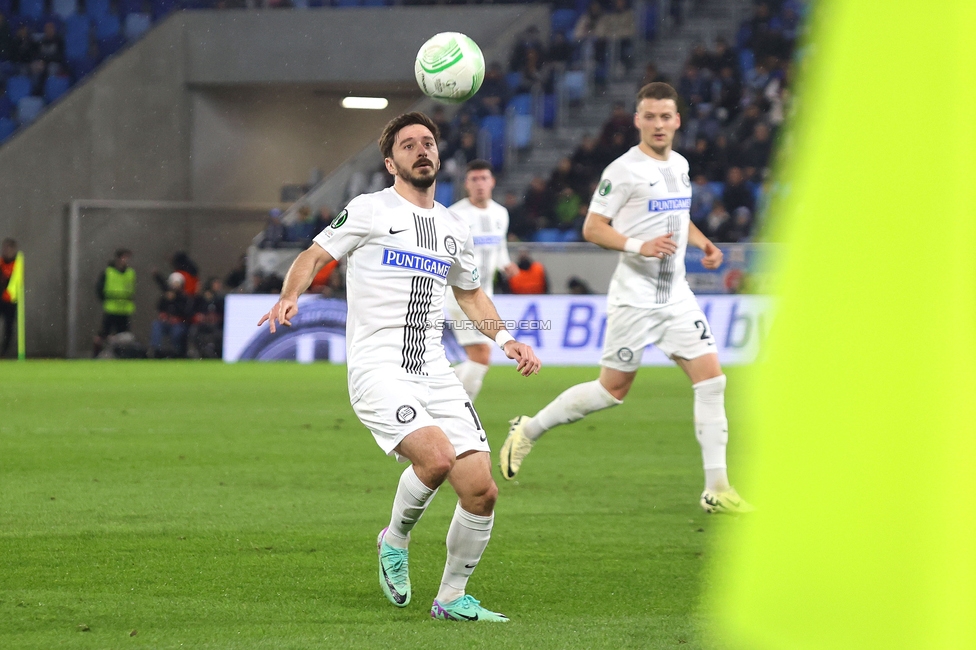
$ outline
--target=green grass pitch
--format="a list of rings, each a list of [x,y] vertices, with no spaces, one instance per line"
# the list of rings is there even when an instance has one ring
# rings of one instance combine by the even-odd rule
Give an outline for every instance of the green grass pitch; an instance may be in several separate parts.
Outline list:
[[[692,390],[677,368],[643,369],[626,404],[549,433],[529,457],[517,484],[502,481],[492,540],[468,591],[513,620],[507,625],[433,622],[427,614],[444,566],[444,538],[456,499],[446,484],[412,535],[411,558],[413,603],[402,611],[387,603],[377,583],[375,536],[386,523],[401,466],[381,452],[353,414],[347,396],[344,366],[173,362],[32,362],[4,364],[0,394],[0,648],[691,648],[704,647],[699,600],[707,584],[704,568],[711,538],[736,521],[705,515],[696,504],[702,482],[699,450],[692,431]],[[476,406],[495,450],[502,445],[511,416],[535,412],[564,388],[596,377],[594,368],[544,368],[541,375],[524,380],[508,367],[491,370]],[[729,412],[736,431],[736,372],[730,372]],[[732,466],[747,444],[740,434],[729,453]]]

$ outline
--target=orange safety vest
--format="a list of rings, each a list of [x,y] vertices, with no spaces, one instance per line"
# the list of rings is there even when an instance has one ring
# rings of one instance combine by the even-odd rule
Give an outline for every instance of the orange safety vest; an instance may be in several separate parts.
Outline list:
[[[520,269],[518,273],[509,279],[509,285],[510,289],[513,294],[545,294],[546,282],[545,268],[540,262],[536,261],[531,264],[529,269],[525,271]]]

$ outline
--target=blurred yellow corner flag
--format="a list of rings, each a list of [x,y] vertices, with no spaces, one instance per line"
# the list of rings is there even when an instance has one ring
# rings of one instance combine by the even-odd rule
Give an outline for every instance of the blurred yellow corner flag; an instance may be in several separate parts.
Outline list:
[[[976,491],[976,93],[976,2],[969,0],[923,3],[912,1],[824,0],[815,2],[812,31],[800,87],[792,153],[782,176],[791,188],[779,214],[788,253],[780,270],[778,311],[764,362],[752,370],[749,426],[756,450],[740,475],[760,511],[735,523],[712,555],[713,591],[705,597],[717,647],[750,649],[976,648],[976,509],[969,501]]]

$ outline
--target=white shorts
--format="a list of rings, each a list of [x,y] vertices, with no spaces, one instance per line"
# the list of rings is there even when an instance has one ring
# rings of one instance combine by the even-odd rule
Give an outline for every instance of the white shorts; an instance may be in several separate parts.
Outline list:
[[[705,315],[694,298],[690,297],[672,305],[650,309],[627,306],[608,306],[606,334],[601,362],[601,366],[627,372],[634,372],[639,368],[644,350],[649,345],[656,345],[666,356],[694,359],[717,351],[715,341]]]
[[[423,427],[436,426],[443,430],[454,447],[457,456],[469,451],[490,452],[486,434],[481,425],[480,420],[460,382],[453,372],[442,377],[426,377],[410,380],[399,377],[393,378],[377,373],[372,377],[366,376],[358,383],[362,387],[360,397],[352,406],[358,418],[371,432],[376,442],[387,455],[395,455],[394,450],[407,435]],[[397,460],[403,460],[398,454]]]
[[[463,327],[451,326],[450,328],[459,344],[464,347],[475,345],[494,345],[494,341],[481,333],[467,317],[461,309],[453,295],[450,289],[446,295],[445,306],[449,320],[459,323],[463,323]]]

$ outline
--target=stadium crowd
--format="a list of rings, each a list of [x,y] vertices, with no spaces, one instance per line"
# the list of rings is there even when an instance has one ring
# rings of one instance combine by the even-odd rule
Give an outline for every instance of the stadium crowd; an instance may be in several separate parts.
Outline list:
[[[661,75],[653,62],[648,63],[638,87],[654,81],[667,81],[678,89],[683,123],[674,148],[688,158],[692,172],[693,192],[692,220],[712,239],[722,242],[748,241],[754,233],[756,217],[767,199],[774,139],[788,109],[791,60],[805,3],[794,0],[756,3],[753,16],[740,24],[733,43],[720,36],[710,49],[703,43],[695,44],[678,80]],[[455,165],[446,165],[446,176],[475,156],[478,121],[503,111],[524,91],[550,92],[555,76],[577,64],[591,47],[597,62],[597,82],[606,74],[608,43],[618,39],[621,65],[630,66],[629,28],[592,28],[600,20],[608,21],[630,11],[624,0],[617,0],[608,11],[595,1],[575,22],[571,34],[554,28],[549,44],[543,43],[536,29],[528,28],[513,49],[508,76],[503,79],[500,64],[491,65],[482,91],[460,111],[453,123],[441,125],[445,134],[443,156]],[[598,133],[585,136],[571,155],[559,161],[549,178],[533,177],[520,200],[505,199],[511,215],[511,233],[514,239],[530,241],[579,241],[588,203],[604,166],[637,143],[631,110],[619,101]]]
[[[637,88],[654,81],[670,82],[679,92],[682,127],[676,138],[675,149],[689,160],[693,193],[692,219],[713,241],[738,242],[751,240],[770,191],[769,171],[775,137],[787,111],[791,62],[806,4],[798,0],[757,1],[752,16],[741,24],[732,40],[719,36],[710,48],[704,43],[695,43],[677,80],[660,73],[654,62],[647,62]],[[590,60],[595,66],[593,78],[598,87],[607,81],[611,66],[618,65],[625,73],[633,64],[633,42],[639,21],[626,0],[555,5],[548,43],[534,26],[527,27],[517,39],[506,65],[490,62],[481,90],[449,120],[441,107],[431,115],[441,130],[440,152],[443,163],[437,199],[448,205],[457,199],[454,183],[467,163],[482,156],[490,158],[500,176],[504,173],[505,148],[497,146],[510,132],[508,121],[515,115],[536,113],[535,103],[542,102],[542,126],[554,127],[557,85],[568,85]],[[570,155],[560,160],[548,178],[534,177],[521,194],[507,194],[501,201],[510,212],[510,238],[516,241],[578,241],[589,202],[603,168],[638,142],[630,107],[618,101],[598,132],[585,136]],[[355,174],[347,189],[347,199],[392,185],[392,178],[381,165],[371,175]]]

